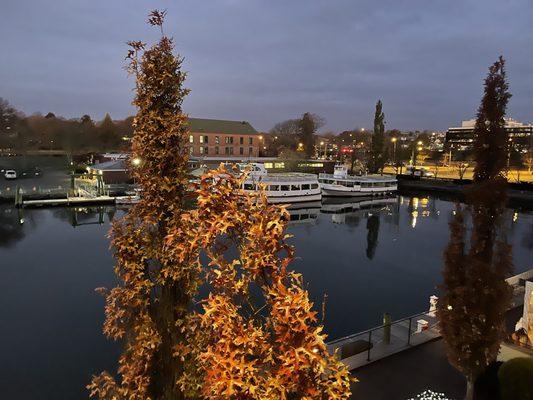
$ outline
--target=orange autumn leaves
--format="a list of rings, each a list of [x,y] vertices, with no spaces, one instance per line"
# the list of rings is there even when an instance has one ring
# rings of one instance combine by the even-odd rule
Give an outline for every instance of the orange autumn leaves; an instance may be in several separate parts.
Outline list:
[[[158,43],[147,49],[143,42],[130,42],[129,71],[136,76],[136,96],[133,103],[138,110],[133,125],[132,159],[140,160],[131,168],[136,181],[142,189],[141,200],[120,220],[114,222],[111,234],[118,285],[107,293],[104,328],[105,335],[122,343],[123,349],[119,359],[118,379],[106,372],[94,377],[89,387],[92,396],[102,400],[225,399],[347,399],[350,395],[348,370],[326,350],[322,331],[299,275],[286,270],[295,250],[286,243],[287,210],[267,203],[264,192],[255,196],[244,193],[240,188],[244,179],[223,168],[205,175],[193,192],[187,192],[188,180],[186,145],[188,138],[187,118],[181,107],[188,90],[183,87],[186,74],[181,71],[182,58],[173,54],[173,40],[163,35]],[[161,28],[166,13],[155,11],[150,14],[149,23]],[[197,200],[194,208],[188,211],[186,193],[193,193]],[[210,293],[200,299],[200,287],[206,288]]]
[[[244,177],[237,178],[222,167],[203,177],[198,190],[198,207],[183,216],[178,231],[168,236],[166,245],[183,254],[203,254],[208,265],[207,279],[212,291],[202,303],[202,311],[190,315],[184,329],[191,346],[176,346],[177,356],[191,356],[197,364],[196,374],[184,375],[179,381],[185,391],[207,399],[344,399],[349,397],[349,374],[345,367],[327,351],[321,326],[317,325],[317,319],[307,292],[303,289],[300,275],[286,269],[293,257],[293,248],[286,243],[287,236],[285,232],[288,214],[284,208],[268,204],[264,193],[249,195],[240,190]]]

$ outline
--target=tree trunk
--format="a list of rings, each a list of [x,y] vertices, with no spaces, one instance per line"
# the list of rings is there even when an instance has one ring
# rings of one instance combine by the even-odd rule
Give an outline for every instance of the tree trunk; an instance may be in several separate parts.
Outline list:
[[[474,379],[472,375],[469,375],[467,378],[467,384],[466,391],[465,400],[473,400],[474,398]]]

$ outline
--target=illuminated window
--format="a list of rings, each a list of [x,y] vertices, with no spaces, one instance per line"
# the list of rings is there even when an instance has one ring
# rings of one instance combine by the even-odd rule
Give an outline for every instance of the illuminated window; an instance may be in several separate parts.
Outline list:
[[[189,143],[193,143],[194,141],[194,136],[193,135],[189,135]]]
[[[199,141],[200,143],[204,143],[204,136],[200,135],[199,137]]]
[[[220,137],[219,136],[215,136],[215,144],[220,144]]]
[[[267,169],[269,169],[273,168],[273,163],[269,162],[265,162],[267,163],[264,163],[264,167]]]

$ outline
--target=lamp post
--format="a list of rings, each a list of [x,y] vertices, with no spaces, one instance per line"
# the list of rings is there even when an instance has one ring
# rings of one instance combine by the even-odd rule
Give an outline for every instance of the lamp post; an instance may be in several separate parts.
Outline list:
[[[390,139],[393,144],[393,163],[395,168],[395,172],[397,173],[397,169],[396,154],[396,147],[397,139],[398,138],[394,137]]]
[[[413,145],[412,154],[412,161],[411,163],[414,168],[416,165],[416,159],[418,155],[417,153],[415,156],[415,148],[419,151],[421,151],[423,142],[419,140],[416,144],[416,145],[417,146]]]

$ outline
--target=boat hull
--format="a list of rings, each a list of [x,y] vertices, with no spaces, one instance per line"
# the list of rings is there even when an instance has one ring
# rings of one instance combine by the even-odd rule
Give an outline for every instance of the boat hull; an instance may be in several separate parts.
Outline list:
[[[326,187],[322,186],[322,192],[323,196],[332,197],[340,197],[377,196],[389,195],[397,190],[395,187],[385,188],[382,190],[371,189],[369,190],[362,190],[359,188],[346,188],[341,186],[341,188]],[[346,189],[352,189],[350,190],[344,190]]]

